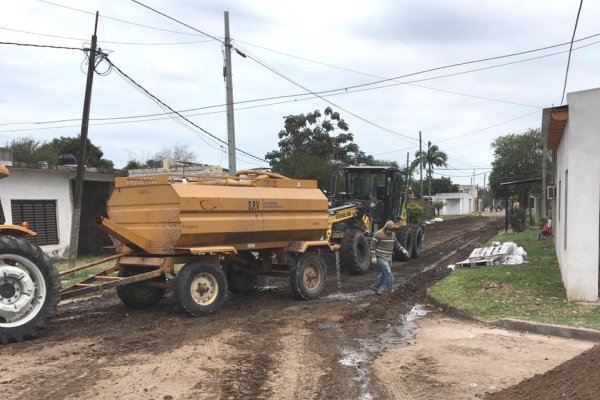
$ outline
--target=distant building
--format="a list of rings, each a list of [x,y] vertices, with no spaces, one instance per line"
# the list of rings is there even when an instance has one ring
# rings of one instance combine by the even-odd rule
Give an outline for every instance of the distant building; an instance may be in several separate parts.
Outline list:
[[[478,211],[477,200],[477,194],[465,193],[458,192],[460,193],[440,193],[433,196],[434,200],[441,200],[445,202],[444,207],[440,211],[440,215],[460,215],[472,213]]]
[[[563,282],[569,300],[594,302],[598,300],[599,284],[598,280],[600,257],[600,111],[600,88],[586,90],[567,94],[568,105],[543,109],[542,130],[543,139],[554,160],[553,180],[549,184],[552,197],[553,230],[555,245]]]

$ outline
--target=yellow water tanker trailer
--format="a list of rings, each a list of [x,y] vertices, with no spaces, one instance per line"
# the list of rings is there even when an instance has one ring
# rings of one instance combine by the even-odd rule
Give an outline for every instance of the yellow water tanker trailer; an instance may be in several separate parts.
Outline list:
[[[164,295],[167,288],[172,288],[179,303],[191,316],[202,316],[216,312],[225,300],[227,291],[242,292],[253,289],[260,275],[281,276],[289,277],[292,292],[300,298],[307,300],[317,298],[324,289],[326,269],[322,256],[323,250],[332,250],[329,242],[322,240],[328,228],[327,199],[317,187],[316,181],[290,179],[277,174],[250,170],[239,172],[236,177],[218,176],[198,176],[178,177],[167,175],[116,178],[115,186],[107,202],[108,218],[97,217],[96,224],[112,237],[119,252],[116,256],[116,264],[101,273],[63,290],[61,294],[62,299],[116,286],[118,295],[124,304],[133,308],[144,308],[156,304]],[[87,266],[82,266],[63,273],[78,271]]]

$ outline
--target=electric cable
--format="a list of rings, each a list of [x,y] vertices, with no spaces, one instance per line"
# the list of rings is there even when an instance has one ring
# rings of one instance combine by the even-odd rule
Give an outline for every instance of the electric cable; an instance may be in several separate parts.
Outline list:
[[[187,35],[192,36],[200,36],[200,35],[192,33],[185,32],[166,29],[156,27],[137,23],[109,16],[103,15],[102,18],[103,18],[123,23],[145,28],[172,33]],[[95,15],[96,13],[75,8],[56,3],[46,0],[36,0],[39,2],[45,3],[51,5],[91,15]]]
[[[216,37],[194,27],[172,17],[147,5],[139,1],[135,0],[129,0],[162,16],[182,25],[199,33],[223,44],[224,44],[224,41]]]
[[[43,45],[27,43],[7,42],[5,42],[1,41],[0,44],[7,45],[13,45],[27,47],[43,48],[62,49],[72,50],[85,51],[86,49],[74,47],[59,46],[51,45]]]
[[[566,90],[568,75],[570,63],[573,44],[577,28],[581,10],[582,8],[583,0],[580,0],[580,4],[578,10],[576,19],[573,31],[572,38],[570,42],[570,45],[568,57],[566,69],[564,81],[564,84],[560,104],[563,105],[564,98]]]
[[[127,79],[145,93],[157,102],[161,104],[175,114],[193,126],[211,137],[224,144],[228,146],[228,143],[214,135],[187,118],[183,115],[173,109],[168,105],[151,93],[123,71],[113,63],[110,59],[106,57],[105,59],[112,67],[115,70],[121,75]],[[240,152],[255,159],[268,163],[268,161],[245,151],[236,147],[235,149]]]
[[[118,41],[98,40],[99,43],[101,43],[127,45],[154,46],[178,45],[191,44],[205,43],[212,42],[212,40],[203,40],[183,42],[170,42],[162,43],[140,42],[122,42]],[[68,40],[81,41],[85,41],[89,39],[76,38],[72,37],[41,33],[21,30],[3,27],[0,27],[0,30],[4,30],[14,32],[27,34],[46,37],[58,38]]]

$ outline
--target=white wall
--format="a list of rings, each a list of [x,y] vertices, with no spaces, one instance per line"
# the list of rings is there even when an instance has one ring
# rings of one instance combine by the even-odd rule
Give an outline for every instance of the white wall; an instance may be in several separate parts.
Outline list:
[[[467,193],[441,193],[434,196],[434,200],[440,200],[445,201],[445,205],[441,211],[441,215],[458,215],[467,214],[475,211],[475,198],[471,194]]]
[[[600,119],[600,88],[568,94],[569,117],[562,140],[557,151],[556,183],[557,189],[557,197],[555,207],[554,224],[555,244],[563,281],[569,301],[598,301],[598,278],[600,235]]]
[[[0,180],[0,198],[7,223],[12,223],[11,208],[11,200],[55,200],[57,205],[57,220],[59,245],[40,246],[50,257],[62,257],[68,249],[70,238],[72,198],[69,180],[73,175],[74,171],[63,171],[9,167],[10,176]]]

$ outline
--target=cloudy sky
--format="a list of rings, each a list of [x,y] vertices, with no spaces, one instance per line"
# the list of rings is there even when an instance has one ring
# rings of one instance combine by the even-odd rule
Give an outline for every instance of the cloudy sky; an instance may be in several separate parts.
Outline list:
[[[541,108],[560,104],[569,46],[565,45],[531,53],[420,73],[424,70],[562,44],[571,40],[579,0],[512,1],[435,1],[431,0],[313,1],[252,1],[144,0],[146,4],[221,40],[224,35],[223,12],[229,10],[231,35],[234,47],[252,57],[233,56],[236,146],[260,158],[277,147],[277,133],[283,128],[283,116],[332,107],[347,121],[360,149],[381,159],[403,162],[418,148],[418,132],[449,154],[448,169],[439,173],[468,184],[474,171],[481,185],[494,156],[489,143],[498,136],[541,126]],[[0,41],[74,47],[89,46],[96,10],[101,13],[97,39],[114,64],[175,110],[197,110],[184,113],[197,125],[222,140],[227,140],[222,43],[169,20],[129,0],[34,0],[4,1],[0,15]],[[78,135],[86,77],[82,51],[0,45],[0,146],[15,138],[31,137],[41,142],[60,136]],[[183,127],[168,116],[110,119],[163,113],[162,109],[112,71],[106,76],[95,75],[89,136],[119,168],[132,158],[145,159],[165,146],[184,144],[197,154],[199,162],[227,166],[227,156],[220,143],[196,128]],[[567,92],[600,87],[600,2],[585,1],[583,5],[570,65]],[[237,169],[267,165],[238,152]],[[316,98],[307,92],[327,92]],[[99,64],[98,72],[106,71],[106,63]]]

